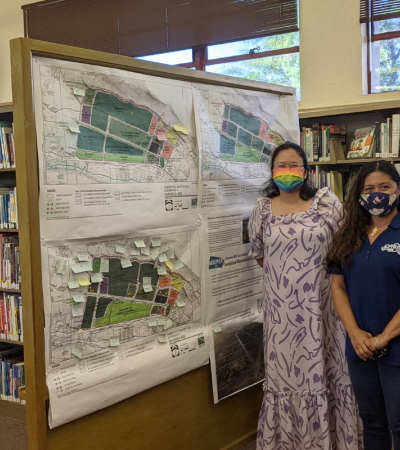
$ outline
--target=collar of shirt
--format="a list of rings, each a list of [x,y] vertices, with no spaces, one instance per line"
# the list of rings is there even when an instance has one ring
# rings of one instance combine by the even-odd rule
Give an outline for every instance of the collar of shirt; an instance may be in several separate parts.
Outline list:
[[[398,214],[394,217],[389,225],[390,228],[398,230],[400,229],[400,213],[396,213]]]

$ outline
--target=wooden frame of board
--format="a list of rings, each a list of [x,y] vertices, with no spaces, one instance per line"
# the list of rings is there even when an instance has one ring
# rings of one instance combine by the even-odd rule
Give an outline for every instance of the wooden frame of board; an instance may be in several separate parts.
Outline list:
[[[25,349],[27,422],[29,450],[86,450],[90,449],[149,450],[161,446],[166,450],[235,450],[255,438],[258,416],[262,398],[261,383],[215,405],[212,396],[210,367],[205,366],[107,408],[51,430],[47,426],[48,393],[46,385],[45,368],[44,317],[40,246],[39,211],[39,182],[32,86],[32,56],[41,56],[114,68],[167,78],[237,88],[283,95],[294,95],[296,89],[195,71],[186,68],[156,64],[127,57],[27,39],[19,38],[11,41],[11,59],[13,103],[17,168],[17,185],[22,284],[23,318]]]

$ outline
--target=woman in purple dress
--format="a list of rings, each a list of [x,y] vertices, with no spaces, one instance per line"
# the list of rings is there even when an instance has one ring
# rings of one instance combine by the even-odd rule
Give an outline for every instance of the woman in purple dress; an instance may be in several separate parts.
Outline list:
[[[272,177],[264,191],[265,197],[259,200],[255,207],[249,222],[249,231],[251,247],[250,257],[255,258],[264,269],[264,352],[266,372],[266,380],[264,384],[264,397],[259,419],[257,443],[257,450],[304,450],[308,449],[339,450],[357,450],[362,448],[362,427],[348,373],[344,354],[345,332],[332,304],[330,291],[331,277],[325,273],[323,262],[333,235],[342,216],[342,207],[337,197],[327,188],[316,190],[308,185],[309,169],[305,154],[301,146],[288,142],[274,150],[271,163]]]

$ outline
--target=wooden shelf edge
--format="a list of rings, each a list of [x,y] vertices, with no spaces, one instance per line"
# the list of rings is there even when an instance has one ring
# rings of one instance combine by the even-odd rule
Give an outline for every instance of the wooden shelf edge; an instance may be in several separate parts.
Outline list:
[[[26,405],[23,405],[9,401],[0,400],[0,415],[10,417],[21,420],[26,420]]]
[[[13,344],[17,345],[24,346],[24,342],[19,341],[15,341],[7,339],[0,339],[0,342],[5,343]]]
[[[18,234],[19,230],[20,229],[1,229],[0,227],[0,234],[4,232],[7,233],[17,232]]]
[[[385,161],[394,162],[399,161],[400,163],[400,157],[396,158],[391,157],[393,158],[371,158],[357,159],[343,160],[339,160],[338,159],[336,163],[329,161],[318,161],[308,162],[309,165],[327,165],[348,164],[359,164],[371,162]]]
[[[21,293],[21,290],[12,289],[2,288],[0,286],[0,292],[18,293]]]
[[[5,168],[7,169],[2,168],[1,170],[0,168],[0,173],[3,172],[16,172],[16,168]]]

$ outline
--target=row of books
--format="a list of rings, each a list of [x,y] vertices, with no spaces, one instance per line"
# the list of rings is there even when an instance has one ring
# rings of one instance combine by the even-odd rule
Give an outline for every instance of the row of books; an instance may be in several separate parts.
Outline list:
[[[311,128],[302,127],[303,128],[300,134],[300,138],[301,144],[306,153],[308,161],[312,162],[315,161],[330,161],[330,139],[338,140],[342,146],[345,155],[346,153],[346,143],[347,127],[338,125],[326,125],[318,123],[313,123]]]
[[[23,350],[13,347],[10,349],[6,347],[0,349],[0,395],[2,400],[25,404],[25,400],[19,399],[18,388],[25,385],[25,371],[23,354]]]
[[[3,292],[3,297],[0,301],[0,335],[1,339],[7,339],[9,340],[23,342],[22,306],[21,296],[11,295]]]
[[[320,166],[316,166],[316,169],[311,171],[310,176],[311,185],[315,188],[320,189],[326,187],[330,188],[337,196],[342,203],[343,201],[343,180],[342,173],[335,171],[329,171],[321,170]]]
[[[17,199],[17,195],[16,186],[11,188],[0,188],[0,229],[17,229],[18,227]]]
[[[7,289],[21,289],[20,257],[19,246],[19,241],[17,233],[0,234],[0,275],[1,287]]]
[[[387,119],[385,123],[376,122],[374,126],[357,129],[350,147],[348,158],[365,158],[374,156],[374,147],[375,149],[375,156],[384,158],[399,157],[399,151],[400,143],[399,139],[400,119],[400,114],[394,114],[392,117]]]
[[[9,122],[0,122],[0,145],[1,149],[0,156],[0,168],[15,168],[16,166],[14,136],[13,128],[13,124]]]

